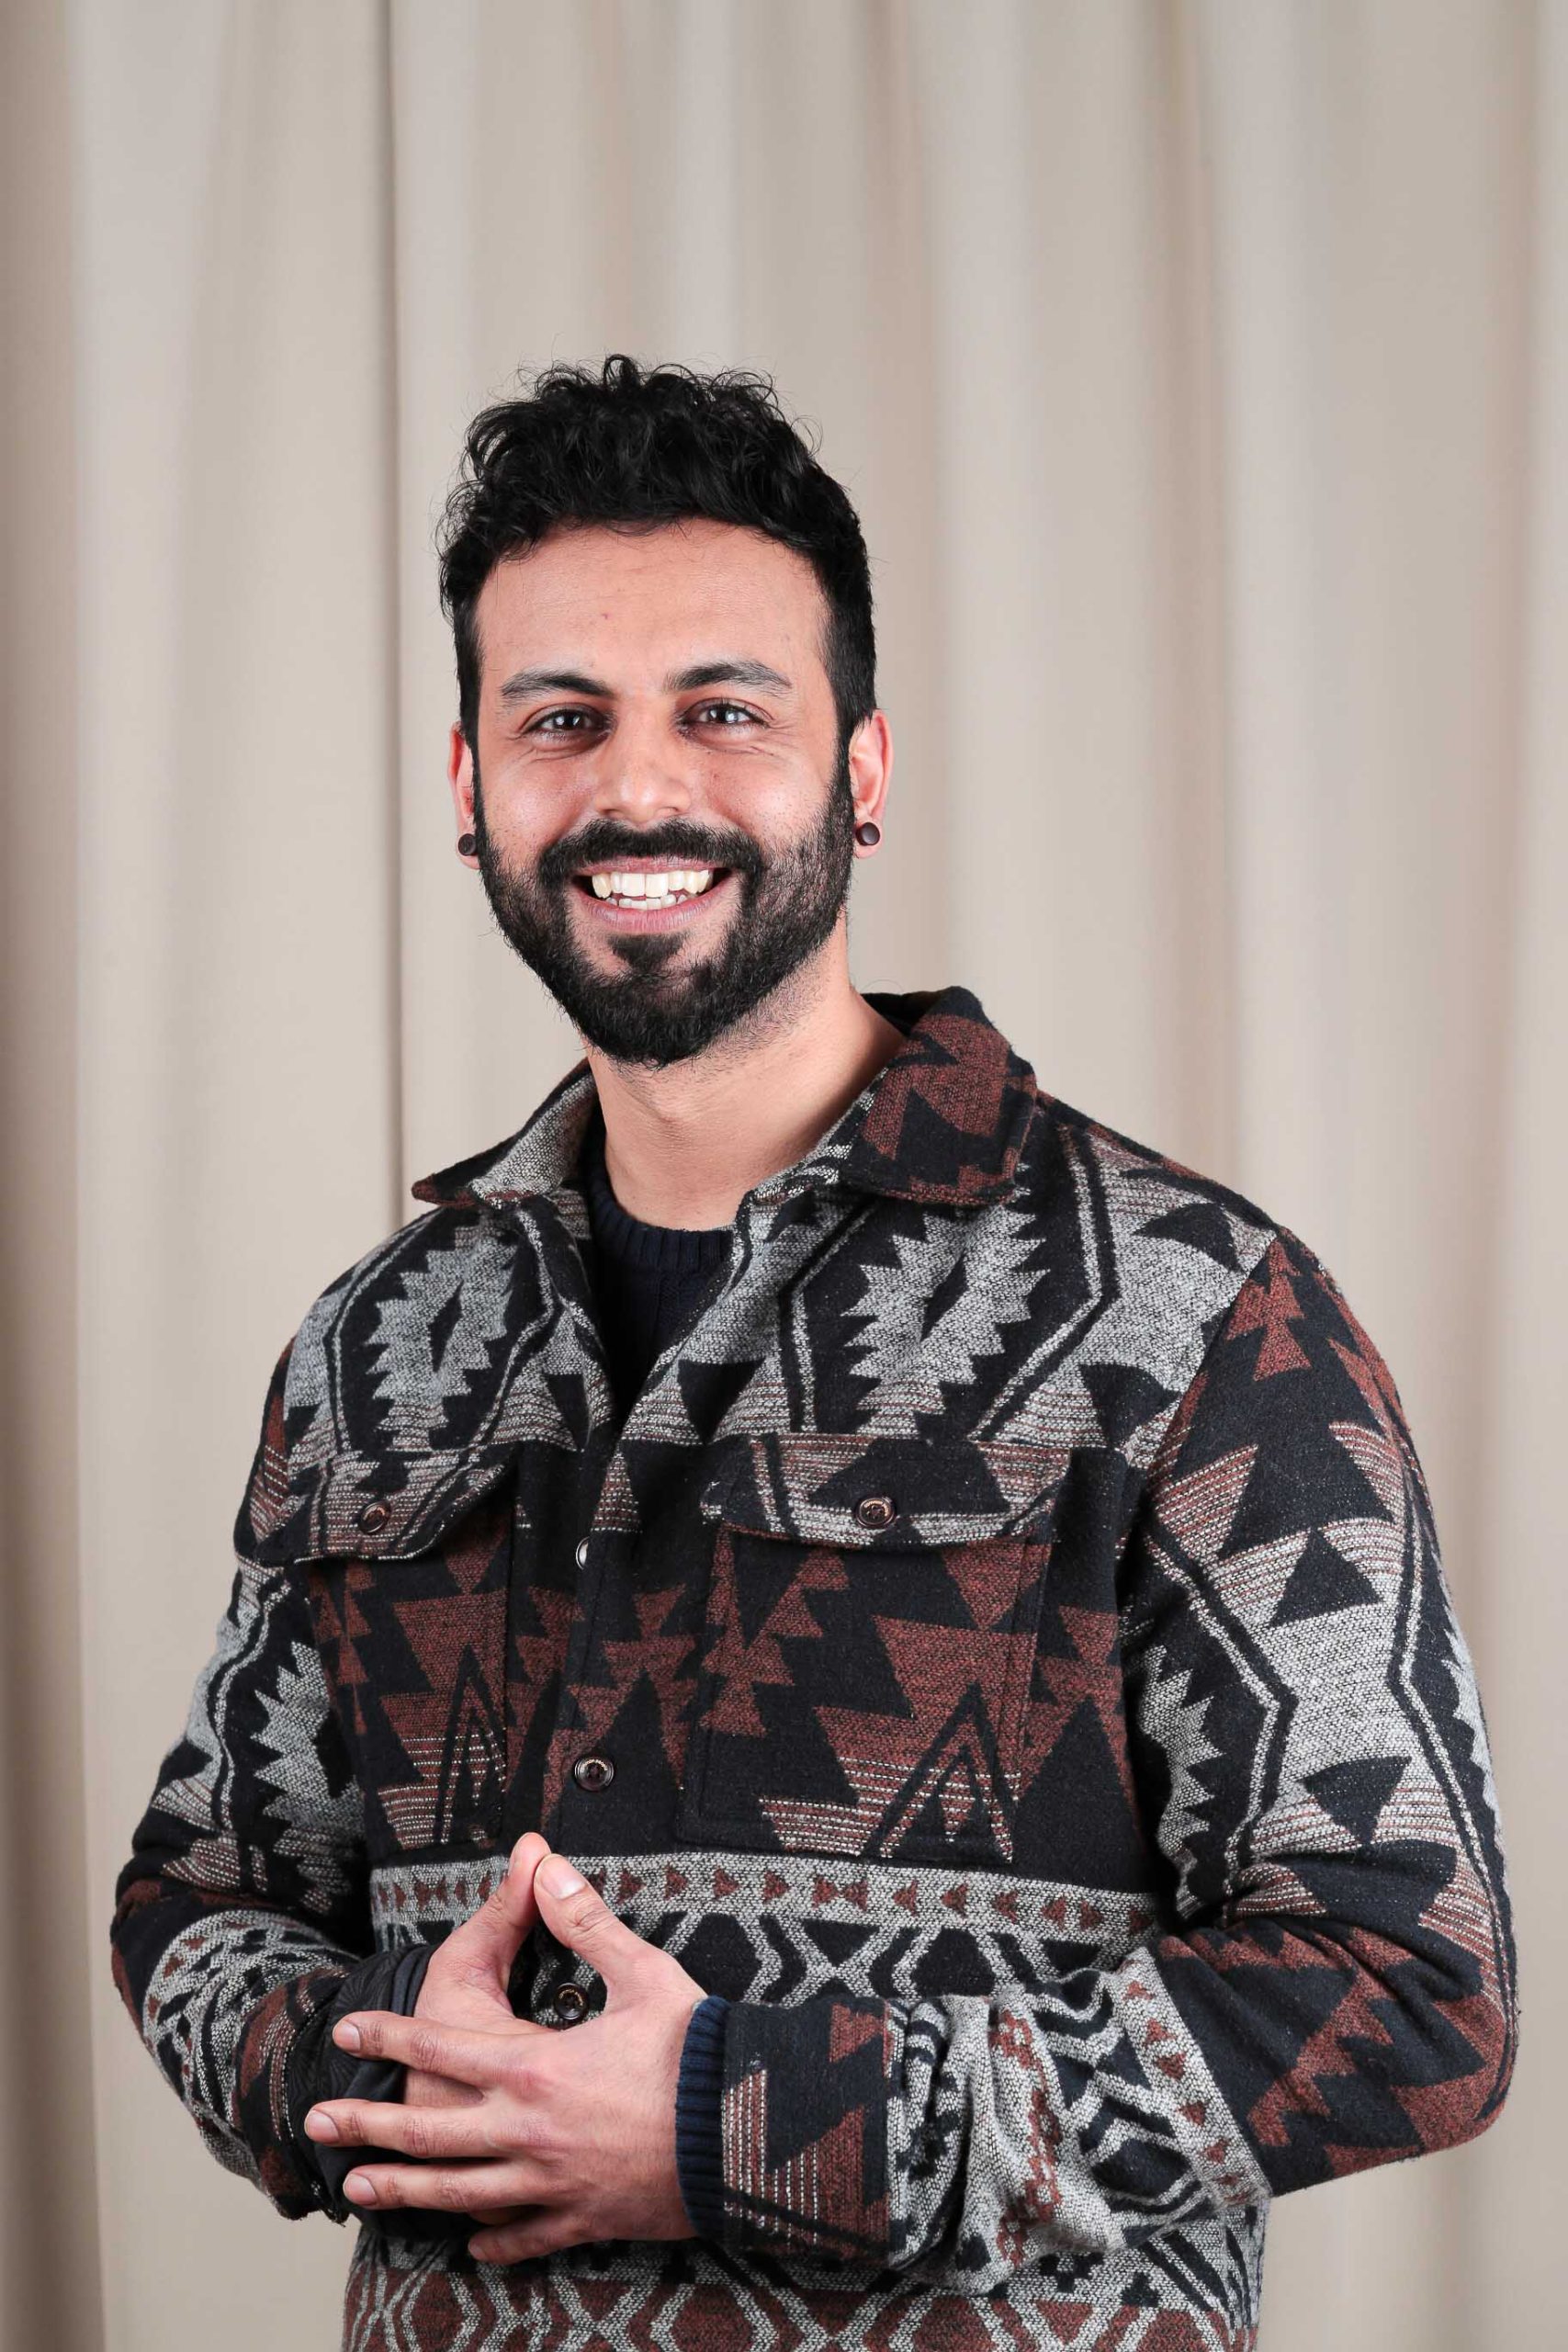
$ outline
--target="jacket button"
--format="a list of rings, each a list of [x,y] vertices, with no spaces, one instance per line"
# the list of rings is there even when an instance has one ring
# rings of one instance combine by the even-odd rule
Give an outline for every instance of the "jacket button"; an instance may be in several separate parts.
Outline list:
[[[860,1525],[870,1530],[880,1530],[888,1526],[897,1515],[897,1507],[892,1498],[885,1495],[871,1495],[861,1498],[853,1507],[853,1516]]]
[[[595,1790],[604,1787],[613,1780],[615,1769],[612,1759],[595,1753],[578,1758],[572,1766],[572,1776],[578,1785],[587,1790]]]
[[[383,1501],[373,1501],[366,1506],[358,1514],[356,1523],[360,1530],[367,1533],[377,1532],[388,1523],[390,1514],[389,1506]]]
[[[574,1555],[576,1564],[579,1568],[585,1567],[589,1560],[590,1547],[588,1539],[584,1538],[577,1545]]]
[[[577,2023],[586,2015],[588,2007],[587,1995],[581,1986],[574,1983],[565,1983],[557,1987],[553,1999],[553,2007],[558,2019],[566,2024]]]

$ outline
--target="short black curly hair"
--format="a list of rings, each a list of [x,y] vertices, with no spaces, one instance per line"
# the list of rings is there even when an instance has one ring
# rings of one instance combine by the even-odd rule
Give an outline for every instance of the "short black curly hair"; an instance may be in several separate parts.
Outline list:
[[[854,727],[875,708],[874,630],[869,561],[858,516],[843,488],[817,463],[814,447],[784,413],[771,378],[740,368],[703,375],[673,363],[645,368],[625,353],[606,356],[599,371],[558,363],[536,375],[523,396],[486,407],[469,425],[458,475],[446,502],[438,535],[441,603],[454,628],[460,723],[471,750],[477,748],[479,662],[474,607],[496,562],[539,543],[555,525],[570,521],[650,526],[694,515],[753,527],[794,548],[810,560],[829,607],[823,653],[837,710],[840,765]]]

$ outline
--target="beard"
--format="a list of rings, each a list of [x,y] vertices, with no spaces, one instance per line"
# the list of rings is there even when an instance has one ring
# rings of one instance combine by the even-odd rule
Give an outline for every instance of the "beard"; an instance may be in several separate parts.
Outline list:
[[[473,774],[476,850],[491,909],[500,930],[589,1042],[615,1061],[661,1068],[700,1053],[763,1002],[829,937],[847,896],[852,862],[854,812],[848,764],[841,762],[818,823],[806,839],[767,857],[743,832],[724,833],[677,819],[640,831],[601,817],[546,851],[531,874],[505,865],[486,829],[478,766]],[[603,971],[577,943],[570,895],[580,888],[572,876],[584,865],[608,863],[616,857],[669,856],[672,864],[729,869],[737,885],[738,904],[717,945],[705,957],[688,954],[682,932],[610,933],[607,944],[620,969]]]

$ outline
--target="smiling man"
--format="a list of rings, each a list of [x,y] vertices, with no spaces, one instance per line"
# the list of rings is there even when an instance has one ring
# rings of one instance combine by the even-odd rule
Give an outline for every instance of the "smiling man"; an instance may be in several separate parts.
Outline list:
[[[571,1018],[584,1057],[514,1135],[417,1183],[421,1214],[326,1288],[281,1354],[236,1527],[231,1599],[116,1887],[114,1973],[132,2018],[214,2153],[289,2215],[361,2216],[345,2298],[345,2346],[625,2346],[1250,2347],[1272,2196],[1470,2138],[1498,2113],[1514,2065],[1515,1955],[1484,1720],[1407,1423],[1387,1366],[1314,1251],[1250,1201],[1053,1098],[963,987],[865,997],[849,977],[848,885],[880,840],[893,744],[876,698],[867,555],[852,508],[761,382],[615,359],[556,370],[475,421],[442,544],[459,692],[448,765],[458,842],[505,936]]]

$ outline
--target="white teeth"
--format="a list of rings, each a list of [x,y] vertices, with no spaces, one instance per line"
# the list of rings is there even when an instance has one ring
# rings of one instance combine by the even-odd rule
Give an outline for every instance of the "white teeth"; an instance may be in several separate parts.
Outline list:
[[[680,899],[702,894],[713,884],[714,868],[660,871],[596,872],[588,876],[594,895],[600,899],[632,899],[652,907],[668,907]]]

